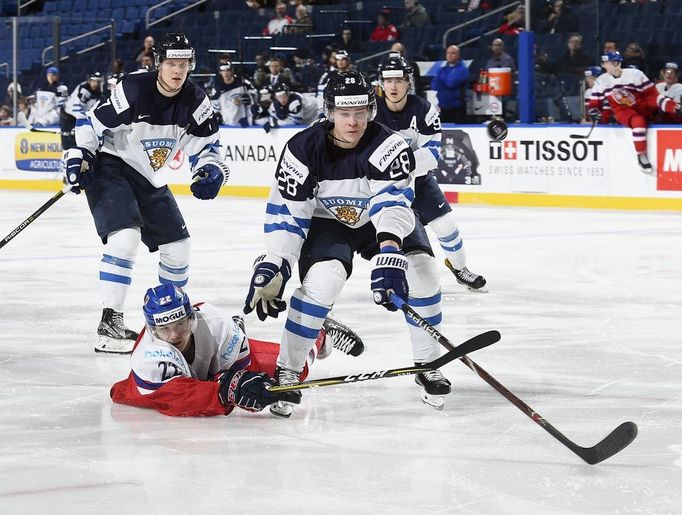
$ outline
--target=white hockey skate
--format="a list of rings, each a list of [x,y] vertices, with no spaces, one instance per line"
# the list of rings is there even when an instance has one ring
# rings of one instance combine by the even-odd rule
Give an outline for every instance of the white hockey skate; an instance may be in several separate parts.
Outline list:
[[[296,372],[283,367],[277,367],[275,371],[275,379],[278,385],[284,385],[299,383],[299,373]],[[270,412],[274,415],[283,418],[288,418],[292,415],[294,404],[286,401],[278,401],[275,403],[270,405]],[[298,392],[291,392],[299,394],[298,395],[300,399],[302,393]]]
[[[647,153],[638,154],[638,162],[641,172],[648,175],[654,175],[654,170],[651,163],[648,158]]]
[[[115,354],[131,354],[138,335],[138,333],[126,328],[124,322],[123,313],[115,311],[109,308],[105,308],[102,314],[102,318],[98,327],[97,331],[99,339],[94,348],[95,352]]]
[[[415,375],[415,382],[424,388],[420,393],[422,402],[438,410],[442,410],[444,406],[444,396],[450,393],[451,389],[451,384],[442,374],[439,370],[433,370],[421,373]],[[420,363],[415,363],[416,366],[424,366]]]

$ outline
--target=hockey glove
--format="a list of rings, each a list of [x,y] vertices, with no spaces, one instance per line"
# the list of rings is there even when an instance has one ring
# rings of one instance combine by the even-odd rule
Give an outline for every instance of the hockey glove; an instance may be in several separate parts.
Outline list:
[[[601,111],[597,108],[591,108],[588,112],[588,116],[590,120],[594,122],[599,120],[601,116]]]
[[[398,248],[391,246],[387,246],[382,248],[380,253],[376,255],[372,258],[371,287],[373,294],[374,302],[383,306],[390,311],[397,311],[398,308],[390,301],[390,294],[393,293],[407,302],[409,295],[409,290],[405,274],[408,266],[407,258],[403,254]]]
[[[190,189],[195,197],[199,199],[211,199],[215,198],[224,182],[225,177],[222,171],[218,166],[211,164],[206,164],[197,170],[192,177],[193,182]]]
[[[72,186],[72,191],[77,194],[88,185],[92,181],[94,170],[92,170],[95,157],[88,149],[81,147],[75,147],[65,151],[63,159],[63,163],[65,171],[65,179],[68,184]]]
[[[294,395],[299,392],[270,392],[268,388],[276,384],[275,380],[263,373],[252,372],[243,369],[236,371],[227,371],[220,374],[217,379],[220,384],[218,394],[220,402],[225,406],[236,405],[248,411],[256,412],[271,404],[281,400],[287,402],[300,403],[300,395]]]
[[[255,309],[258,317],[262,322],[269,316],[277,318],[279,313],[286,310],[286,303],[282,298],[283,293],[287,282],[291,276],[291,268],[287,260],[273,255],[262,255],[257,258],[254,264],[254,270],[244,308],[244,313],[248,314]]]

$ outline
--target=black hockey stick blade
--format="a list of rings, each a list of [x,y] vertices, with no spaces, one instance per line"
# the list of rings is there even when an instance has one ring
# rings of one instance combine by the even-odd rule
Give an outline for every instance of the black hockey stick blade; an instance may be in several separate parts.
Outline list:
[[[587,134],[586,135],[580,134],[570,134],[569,137],[575,139],[589,139],[593,130],[596,125],[597,121],[595,120],[594,120]]]
[[[348,375],[313,380],[287,385],[269,387],[270,392],[281,392],[301,390],[305,389],[351,383],[420,373],[439,368],[452,361],[472,352],[489,346],[500,340],[501,336],[498,331],[487,331],[468,340],[435,360],[418,367],[414,366]]]
[[[586,462],[592,465],[597,464],[611,457],[619,452],[632,443],[638,434],[638,430],[637,426],[634,422],[628,421],[620,425],[601,441],[592,447],[586,448],[575,445],[571,449]]]

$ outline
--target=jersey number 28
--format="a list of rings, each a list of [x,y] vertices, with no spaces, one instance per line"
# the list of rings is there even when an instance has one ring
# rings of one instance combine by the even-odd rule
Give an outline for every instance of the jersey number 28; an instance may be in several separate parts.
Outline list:
[[[410,173],[410,158],[408,152],[404,149],[393,161],[390,166],[389,172],[391,179],[397,180],[406,176]]]

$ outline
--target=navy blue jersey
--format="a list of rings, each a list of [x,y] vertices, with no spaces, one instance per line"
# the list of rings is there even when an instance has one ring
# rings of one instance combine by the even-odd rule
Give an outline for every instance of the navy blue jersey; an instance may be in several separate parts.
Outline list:
[[[332,219],[351,228],[359,228],[372,221],[377,233],[388,233],[401,240],[414,229],[415,221],[410,205],[414,197],[414,156],[406,140],[379,124],[370,122],[358,145],[352,149],[343,149],[333,144],[330,134],[333,125],[326,121],[313,125],[292,137],[285,146],[276,169],[274,186],[267,204],[265,230],[268,252],[287,259],[291,263],[296,262],[313,217]]]
[[[76,135],[77,144],[94,152],[99,150],[119,157],[157,187],[168,184],[163,172],[164,166],[179,148],[187,154],[192,172],[206,164],[215,164],[226,176],[230,173],[219,155],[219,143],[218,124],[210,101],[205,92],[188,79],[175,97],[165,97],[157,89],[157,71],[125,75],[106,100],[102,100],[86,114],[86,118],[77,122]]]
[[[441,135],[441,126],[438,112],[434,106],[426,100],[415,95],[408,94],[406,98],[406,106],[399,112],[391,111],[387,106],[386,99],[382,97],[377,99],[377,114],[374,120],[385,125],[392,130],[398,132],[409,144],[415,155],[416,163],[416,176],[423,176],[430,170],[436,168],[440,157]]]

